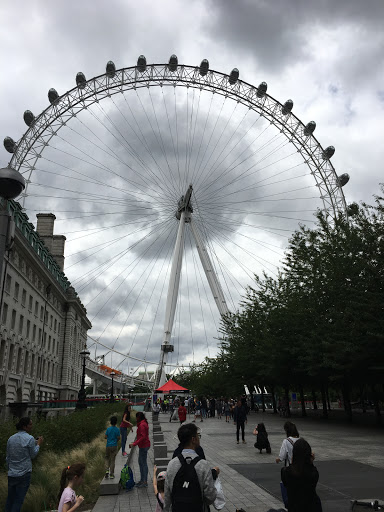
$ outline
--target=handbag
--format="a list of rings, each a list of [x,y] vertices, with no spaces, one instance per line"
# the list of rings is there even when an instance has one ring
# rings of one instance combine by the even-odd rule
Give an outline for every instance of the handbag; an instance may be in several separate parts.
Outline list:
[[[213,504],[216,510],[220,510],[224,507],[226,503],[223,491],[221,482],[219,477],[217,477],[215,481],[214,479],[214,484],[216,489],[217,495],[216,493],[216,498]]]

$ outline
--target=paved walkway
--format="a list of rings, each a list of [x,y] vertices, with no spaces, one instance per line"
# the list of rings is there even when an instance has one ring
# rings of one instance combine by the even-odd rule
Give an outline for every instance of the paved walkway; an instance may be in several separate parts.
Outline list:
[[[283,426],[285,419],[269,413],[251,413],[246,428],[246,444],[236,444],[234,423],[226,423],[224,419],[211,418],[197,423],[202,430],[201,444],[205,452],[208,462],[213,466],[219,465],[221,471],[220,475],[227,503],[223,511],[235,512],[236,508],[242,508],[247,512],[266,512],[271,508],[279,508],[283,506],[276,492],[274,496],[257,484],[258,480],[257,475],[276,471],[276,480],[278,481],[280,468],[275,462],[284,435]],[[322,420],[293,418],[302,437],[307,439],[316,455],[316,461],[331,461],[338,460],[346,463],[350,460],[378,468],[384,469],[384,430],[357,427],[353,425],[330,424]],[[149,476],[149,489],[135,489],[128,493],[121,491],[113,508],[108,509],[114,512],[126,511],[135,512],[153,512],[157,504],[152,490],[153,454],[152,448],[148,454]],[[260,454],[253,447],[256,438],[251,434],[256,423],[265,422],[272,448],[272,455]],[[170,457],[178,442],[175,438],[179,424],[175,422],[169,423],[169,416],[160,414],[159,418]],[[246,465],[252,465],[254,482],[240,473]],[[138,454],[134,452],[132,465],[136,480],[139,476],[137,458]],[[323,512],[332,512],[332,508],[325,506]],[[192,421],[192,415],[186,421]],[[269,466],[263,470],[265,463]],[[152,430],[150,425],[150,435],[152,435]]]

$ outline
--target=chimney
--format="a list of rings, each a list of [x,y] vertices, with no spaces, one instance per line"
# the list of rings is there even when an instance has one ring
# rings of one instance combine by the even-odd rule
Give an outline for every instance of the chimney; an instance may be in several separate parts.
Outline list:
[[[54,222],[56,218],[54,214],[50,213],[40,213],[36,215],[37,219],[37,225],[36,230],[53,257],[56,261],[63,272],[64,268],[64,249],[66,237],[63,235],[53,235],[54,227]]]

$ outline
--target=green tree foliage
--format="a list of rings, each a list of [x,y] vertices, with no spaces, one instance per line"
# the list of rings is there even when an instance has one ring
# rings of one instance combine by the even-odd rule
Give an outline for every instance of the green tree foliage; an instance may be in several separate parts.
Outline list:
[[[291,238],[281,272],[274,278],[264,275],[260,277],[256,276],[254,285],[248,289],[239,311],[224,318],[222,324],[222,352],[219,357],[221,367],[230,367],[234,380],[261,384],[322,389],[323,394],[329,384],[341,386],[347,394],[351,386],[380,383],[380,371],[384,366],[384,197],[376,196],[374,206],[363,204],[354,206],[349,219],[341,215],[332,222],[321,211],[317,215],[317,226],[313,229],[302,226]]]

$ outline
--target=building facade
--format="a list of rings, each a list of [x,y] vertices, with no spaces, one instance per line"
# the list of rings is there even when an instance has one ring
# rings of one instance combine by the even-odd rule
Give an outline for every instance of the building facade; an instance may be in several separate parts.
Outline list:
[[[30,414],[39,401],[59,399],[64,400],[76,399],[81,384],[82,364],[80,352],[86,344],[87,332],[91,327],[86,310],[64,273],[64,252],[65,236],[53,235],[55,215],[51,214],[38,214],[36,231],[18,202],[8,201],[8,207],[15,221],[15,233],[12,247],[3,265],[4,278],[1,293],[0,328],[0,417],[6,417],[13,414]]]

